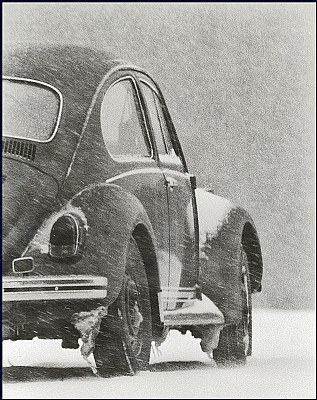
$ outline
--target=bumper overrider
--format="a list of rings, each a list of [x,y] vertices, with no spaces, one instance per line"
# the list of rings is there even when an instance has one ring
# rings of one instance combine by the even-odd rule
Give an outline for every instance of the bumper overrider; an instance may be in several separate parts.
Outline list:
[[[107,285],[108,281],[106,277],[83,275],[71,275],[69,276],[48,276],[6,277],[2,279],[3,302],[18,302],[29,301],[52,300],[70,300],[93,299],[102,299],[106,297],[107,293]]]

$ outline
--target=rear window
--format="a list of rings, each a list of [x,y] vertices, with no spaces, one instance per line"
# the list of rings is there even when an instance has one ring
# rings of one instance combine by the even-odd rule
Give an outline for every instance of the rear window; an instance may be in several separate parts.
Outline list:
[[[59,93],[51,87],[44,84],[25,80],[7,79],[3,79],[3,102],[2,107],[3,135],[18,138],[45,142],[51,139],[56,131],[61,109],[61,97]]]

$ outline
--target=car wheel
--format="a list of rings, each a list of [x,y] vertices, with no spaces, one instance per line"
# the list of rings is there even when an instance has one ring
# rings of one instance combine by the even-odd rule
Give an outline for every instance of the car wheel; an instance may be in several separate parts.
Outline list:
[[[150,299],[149,290],[144,264],[135,239],[131,239],[127,258],[125,274],[120,294],[114,304],[109,308],[107,317],[103,320],[99,334],[96,339],[94,356],[98,374],[102,376],[110,376],[124,374],[134,375],[137,370],[143,370],[148,368],[151,349],[152,332]]]
[[[252,305],[250,280],[247,256],[244,250],[241,248],[240,262],[241,288],[240,294],[242,303],[242,310],[240,323],[237,325],[231,325],[224,328],[220,335],[218,346],[213,352],[213,356],[218,365],[224,366],[234,364],[245,364],[247,356],[250,356],[252,351]]]

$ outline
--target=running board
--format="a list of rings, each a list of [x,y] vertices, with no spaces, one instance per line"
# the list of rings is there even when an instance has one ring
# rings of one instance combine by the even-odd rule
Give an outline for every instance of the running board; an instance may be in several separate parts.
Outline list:
[[[196,299],[191,300],[188,305],[184,304],[183,307],[173,310],[163,310],[163,321],[165,326],[173,326],[196,325],[223,325],[225,322],[224,317],[222,313],[214,303],[206,296],[202,293],[202,300]]]

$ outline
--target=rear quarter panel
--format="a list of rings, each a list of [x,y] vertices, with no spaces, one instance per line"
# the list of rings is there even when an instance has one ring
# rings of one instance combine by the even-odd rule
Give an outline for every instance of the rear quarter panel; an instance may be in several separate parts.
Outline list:
[[[116,185],[110,184],[95,184],[87,187],[76,195],[57,212],[51,215],[42,225],[28,247],[25,256],[33,256],[35,264],[35,273],[42,275],[70,275],[85,274],[103,276],[108,277],[108,294],[104,304],[108,305],[116,299],[121,289],[125,269],[126,257],[129,241],[135,227],[139,224],[144,225],[151,237],[154,238],[151,224],[141,203],[132,195]],[[51,228],[59,216],[69,212],[76,214],[85,221],[87,229],[86,241],[82,258],[73,263],[57,262],[48,256],[48,245]]]

